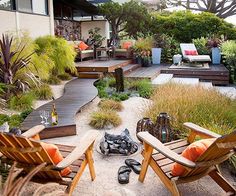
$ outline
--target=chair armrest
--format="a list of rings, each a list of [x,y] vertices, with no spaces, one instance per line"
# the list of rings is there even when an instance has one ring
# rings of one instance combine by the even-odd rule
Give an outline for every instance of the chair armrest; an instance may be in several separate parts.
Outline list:
[[[196,166],[197,165],[193,162],[185,158],[171,150],[166,146],[162,143],[156,138],[149,133],[147,132],[139,132],[138,135],[139,138],[146,143],[164,155],[168,158],[180,164],[189,168],[195,168]]]
[[[24,136],[28,138],[32,137],[38,134],[43,130],[44,130],[45,126],[43,125],[37,125],[33,127],[28,130],[21,135]]]
[[[189,122],[185,122],[183,125],[187,128],[189,128],[193,133],[194,131],[195,135],[198,135],[204,138],[217,138],[222,136],[218,134],[210,131],[193,123]]]
[[[79,159],[89,148],[94,142],[99,134],[100,133],[96,130],[90,130],[78,141],[79,145],[66,157],[59,163],[56,165],[54,169],[62,170],[63,169],[69,166],[75,161]]]

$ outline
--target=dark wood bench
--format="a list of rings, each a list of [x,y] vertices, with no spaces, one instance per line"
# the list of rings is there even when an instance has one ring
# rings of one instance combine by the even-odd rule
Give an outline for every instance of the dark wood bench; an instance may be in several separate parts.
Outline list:
[[[30,114],[27,117],[24,121],[21,126],[21,130],[24,132],[34,126],[40,124],[41,120],[39,113],[40,110],[45,110],[51,112],[53,101],[56,105],[56,109],[58,114],[58,125],[48,125],[45,130],[43,130],[40,134],[41,139],[68,136],[72,135],[76,135],[76,131],[75,116],[81,109],[83,107],[93,100],[97,95],[97,88],[93,85],[96,80],[92,79],[73,79],[72,81],[68,82],[65,86],[64,92],[63,96],[40,107],[35,110]],[[49,122],[52,120],[49,116]]]

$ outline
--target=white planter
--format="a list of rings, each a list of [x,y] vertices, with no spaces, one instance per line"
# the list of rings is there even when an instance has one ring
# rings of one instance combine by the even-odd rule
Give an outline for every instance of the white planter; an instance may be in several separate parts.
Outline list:
[[[163,49],[159,48],[152,48],[152,63],[155,64],[160,64],[161,60],[161,50]]]

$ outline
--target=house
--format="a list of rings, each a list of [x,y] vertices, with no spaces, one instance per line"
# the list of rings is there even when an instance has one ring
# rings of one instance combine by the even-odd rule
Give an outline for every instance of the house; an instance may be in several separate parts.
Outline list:
[[[11,32],[15,32],[19,34],[22,31],[28,31],[31,37],[35,38],[39,36],[48,35],[54,35],[61,36],[68,40],[88,39],[88,30],[92,28],[99,27],[102,35],[109,39],[109,23],[102,17],[98,15],[97,4],[105,2],[109,0],[95,0],[91,1],[81,0],[0,0],[0,33]]]

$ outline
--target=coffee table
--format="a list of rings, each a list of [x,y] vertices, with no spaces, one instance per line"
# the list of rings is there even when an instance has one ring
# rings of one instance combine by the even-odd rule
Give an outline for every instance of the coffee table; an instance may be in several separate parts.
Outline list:
[[[110,52],[113,50],[111,48],[105,47],[99,47],[101,48],[96,48],[96,60],[110,60]]]

